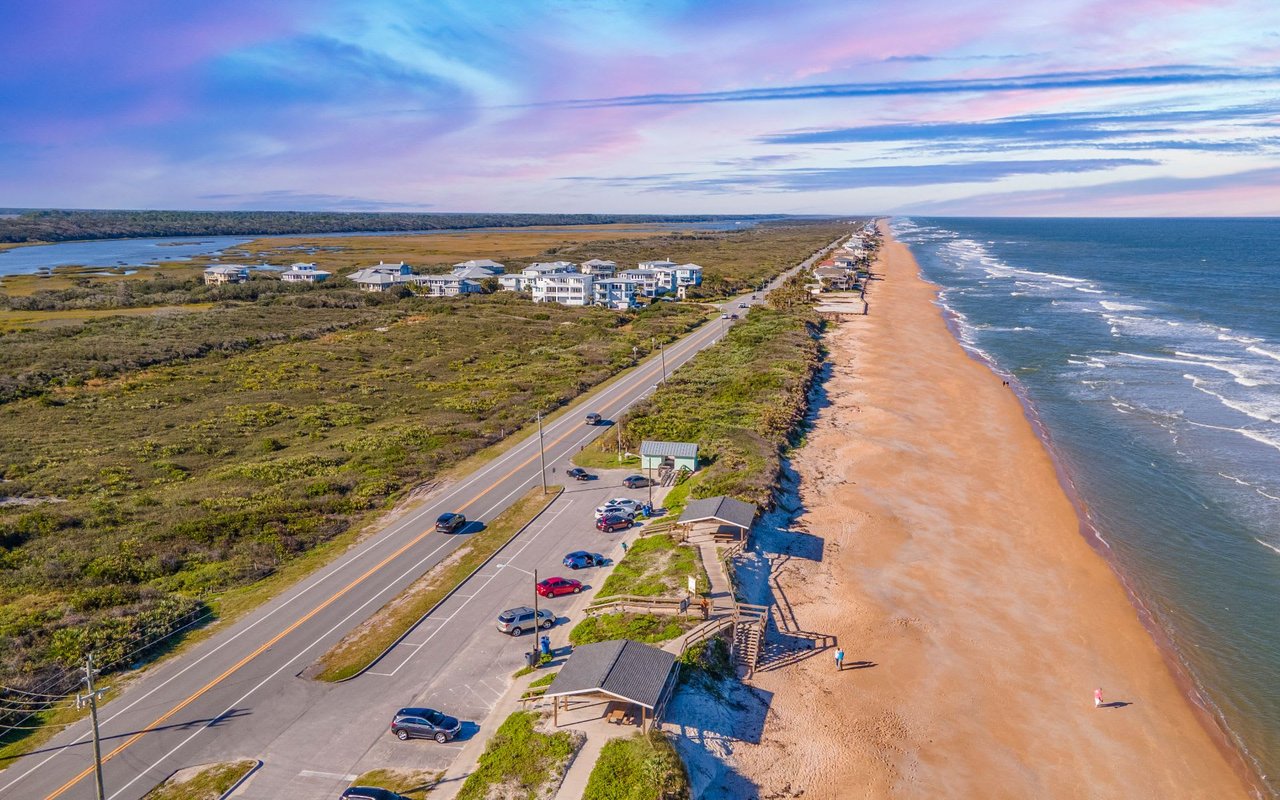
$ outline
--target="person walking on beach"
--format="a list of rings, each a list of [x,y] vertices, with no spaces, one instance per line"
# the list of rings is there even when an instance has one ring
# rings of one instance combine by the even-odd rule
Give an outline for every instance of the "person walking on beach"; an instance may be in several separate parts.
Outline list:
[[[1094,694],[1094,700],[1095,708],[1100,708],[1103,704],[1103,693],[1101,688],[1096,688]]]
[[[835,653],[835,662],[838,670],[842,672],[843,668],[844,653],[843,649],[838,647]]]

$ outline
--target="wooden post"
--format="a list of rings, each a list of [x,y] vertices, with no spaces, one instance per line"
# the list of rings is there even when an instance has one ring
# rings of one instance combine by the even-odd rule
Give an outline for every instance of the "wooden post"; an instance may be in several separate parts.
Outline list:
[[[553,700],[553,725],[558,727],[558,710],[560,703],[560,698],[556,696]]]

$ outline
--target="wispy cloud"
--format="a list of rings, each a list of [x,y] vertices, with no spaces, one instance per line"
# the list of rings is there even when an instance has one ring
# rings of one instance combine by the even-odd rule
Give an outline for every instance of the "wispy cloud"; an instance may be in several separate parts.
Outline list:
[[[335,194],[297,192],[288,190],[273,190],[253,193],[209,193],[197,197],[207,205],[226,210],[315,210],[351,211],[421,211],[430,208],[432,204],[409,204]]]
[[[981,78],[881,82],[877,83],[839,83],[751,88],[711,92],[665,93],[574,99],[547,102],[539,105],[575,108],[596,108],[618,106],[688,105],[879,96],[1079,89],[1133,86],[1151,87],[1218,83],[1267,82],[1280,81],[1280,68],[1246,69],[1171,65],[1160,67],[1047,73]]]
[[[613,186],[643,187],[646,191],[727,193],[747,190],[791,192],[820,191],[880,187],[911,187],[966,183],[987,183],[1019,175],[1045,175],[1093,172],[1135,166],[1157,166],[1160,162],[1149,159],[1118,158],[1114,159],[1093,159],[994,161],[940,164],[888,166],[861,166],[763,171],[701,177],[676,174],[604,178],[586,177],[568,178],[572,181],[598,182]]]

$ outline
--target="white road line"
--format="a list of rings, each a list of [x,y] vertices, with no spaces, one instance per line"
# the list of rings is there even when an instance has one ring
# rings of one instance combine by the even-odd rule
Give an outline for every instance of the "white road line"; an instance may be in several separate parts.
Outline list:
[[[359,775],[351,774],[344,774],[324,772],[309,770],[303,770],[299,772],[299,776],[304,777],[315,777],[336,780],[341,780],[349,782],[356,780]]]

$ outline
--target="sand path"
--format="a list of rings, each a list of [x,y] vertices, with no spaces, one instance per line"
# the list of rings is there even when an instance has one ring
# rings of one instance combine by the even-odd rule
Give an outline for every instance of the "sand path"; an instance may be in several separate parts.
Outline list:
[[[837,636],[849,662],[866,661],[873,665],[836,673],[831,651],[757,674],[754,684],[773,695],[761,743],[735,746],[731,764],[766,797],[1230,798],[1247,796],[1242,783],[1184,700],[1111,570],[1078,533],[1078,519],[1017,400],[987,368],[966,356],[955,341],[906,247],[886,239],[869,316],[834,327],[827,338],[834,369],[816,428],[795,460],[804,510],[794,527],[816,537],[797,550],[822,557],[778,559],[775,574],[801,628]],[[1094,709],[1092,695],[1096,686],[1124,707]],[[793,533],[762,537],[765,551]]]

